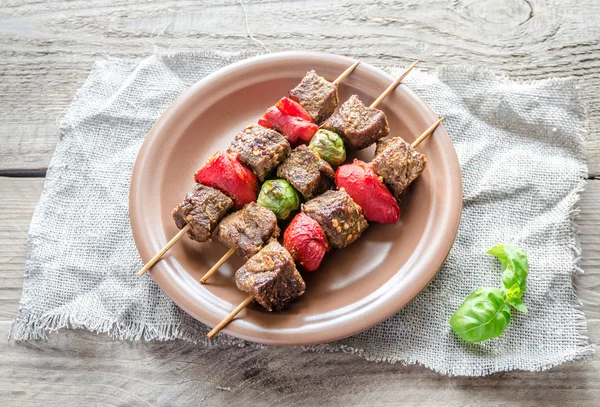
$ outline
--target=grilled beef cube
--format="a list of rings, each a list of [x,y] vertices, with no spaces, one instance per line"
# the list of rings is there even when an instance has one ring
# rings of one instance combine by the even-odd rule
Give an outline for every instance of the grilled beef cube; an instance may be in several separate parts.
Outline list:
[[[238,270],[235,275],[236,284],[239,289],[250,295],[254,295],[254,299],[268,311],[281,310],[290,302],[302,295],[305,291],[306,285],[295,265],[293,259],[288,251],[273,239],[261,250],[247,261],[245,265]]]
[[[338,110],[323,123],[323,128],[336,132],[344,141],[347,148],[353,150],[359,150],[368,147],[373,143],[389,134],[389,127],[387,119],[384,113],[380,110],[366,106],[362,102],[357,95],[352,95],[349,99],[340,106]]]
[[[334,248],[342,248],[357,240],[368,226],[367,222],[363,216],[362,210],[346,192],[342,188],[337,191],[328,191],[302,205],[302,211],[307,215],[317,221],[327,236],[330,246]]]
[[[427,163],[427,159],[425,155],[417,151],[409,144],[400,137],[395,137],[387,140],[379,141],[376,147],[375,156],[371,163],[376,174],[383,178],[384,182],[397,200],[400,200],[400,195],[423,171]]]
[[[217,224],[221,219],[233,206],[233,201],[223,193],[214,188],[200,184],[196,184],[193,190],[187,194],[184,200],[172,210],[172,214],[178,228],[181,229],[187,224],[191,225],[188,234],[190,238],[199,242],[204,242],[210,239],[212,232]]]
[[[330,164],[322,159],[304,145],[300,145],[292,151],[291,155],[278,167],[277,176],[284,178],[307,199],[319,195],[333,186],[334,172]]]
[[[252,170],[256,176],[261,182],[265,180],[272,171],[288,157],[291,151],[291,146],[285,137],[276,131],[257,125],[248,125],[244,130],[237,135],[229,148],[228,152],[238,156],[240,161]]]
[[[230,214],[222,220],[217,229],[216,234],[218,240],[228,248],[234,248],[239,255],[246,259],[251,257],[260,250],[267,241],[271,238],[277,238],[280,233],[275,214],[264,207],[253,202],[246,205],[240,210]]]
[[[293,100],[301,104],[311,117],[314,122],[318,124],[329,117],[335,110],[339,102],[337,89],[337,85],[333,84],[317,74],[313,69],[307,73],[299,84],[293,89],[289,91],[289,97]]]

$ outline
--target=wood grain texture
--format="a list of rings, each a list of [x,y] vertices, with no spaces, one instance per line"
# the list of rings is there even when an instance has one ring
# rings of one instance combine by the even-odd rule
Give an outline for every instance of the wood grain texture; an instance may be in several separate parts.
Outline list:
[[[420,67],[426,69],[445,64],[475,64],[488,66],[511,77],[523,80],[573,76],[582,79],[582,98],[588,108],[590,118],[587,142],[590,176],[600,175],[600,23],[597,15],[600,11],[600,2],[593,0],[568,1],[546,0],[447,0],[406,1],[376,0],[366,3],[361,0],[303,1],[246,1],[245,5],[250,31],[272,51],[307,49],[332,52],[361,58],[375,65],[407,64],[417,58],[422,60]],[[155,51],[184,51],[204,49],[217,49],[227,51],[252,50],[261,51],[262,47],[248,37],[242,6],[235,0],[199,1],[166,1],[151,3],[144,1],[106,0],[94,2],[93,6],[84,1],[5,0],[0,5],[0,139],[0,170],[47,168],[58,134],[56,122],[70,102],[95,60],[113,57],[139,58]]]
[[[597,356],[586,363],[577,362],[540,373],[511,372],[480,378],[453,378],[441,376],[421,367],[372,363],[347,354],[318,354],[298,348],[272,348],[261,350],[233,347],[201,349],[180,341],[161,343],[119,343],[95,334],[69,331],[53,335],[48,342],[8,343],[0,354],[0,396],[9,406],[54,405],[79,405],[176,406],[368,406],[400,405],[421,406],[439,405],[448,406],[552,406],[592,406],[600,397],[599,379],[600,361]],[[0,323],[0,336],[6,336],[8,323]]]
[[[43,179],[34,179],[6,178],[0,177],[0,317],[0,321],[12,320],[17,310],[20,297],[25,269],[27,236],[32,215],[41,194],[43,186]]]
[[[485,405],[528,406],[592,406],[600,397],[600,356],[568,364],[540,373],[510,372],[483,378],[452,378],[441,376],[422,367],[372,363],[348,354],[317,354],[297,348],[270,348],[261,350],[233,347],[203,349],[181,341],[145,343],[117,342],[107,337],[80,331],[62,331],[51,335],[50,340],[18,343],[0,340],[0,397],[3,406],[119,405],[143,406],[152,405],[222,405],[235,406],[256,405],[281,406],[304,405],[336,406],[411,405],[477,406]],[[30,218],[43,186],[43,179],[0,178],[0,249],[0,337],[6,338],[12,317],[17,309],[25,258],[25,242]],[[579,204],[581,213],[578,219],[583,255],[580,265],[586,272],[576,279],[578,293],[584,304],[592,342],[600,345],[600,180],[590,180]]]

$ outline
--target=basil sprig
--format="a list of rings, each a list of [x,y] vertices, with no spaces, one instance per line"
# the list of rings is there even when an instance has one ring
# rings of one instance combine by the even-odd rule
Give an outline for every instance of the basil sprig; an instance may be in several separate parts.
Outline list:
[[[486,252],[496,257],[502,262],[502,278],[503,288],[490,287],[476,289],[467,297],[452,316],[450,320],[450,325],[457,335],[469,342],[479,342],[500,336],[504,331],[510,322],[512,307],[521,312],[527,312],[527,308],[521,299],[526,289],[526,282],[529,267],[526,253],[514,246],[499,244]]]

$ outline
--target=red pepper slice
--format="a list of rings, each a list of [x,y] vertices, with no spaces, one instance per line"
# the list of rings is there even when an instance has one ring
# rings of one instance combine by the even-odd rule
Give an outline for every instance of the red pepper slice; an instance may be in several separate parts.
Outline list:
[[[263,116],[259,119],[258,123],[259,125],[280,131],[277,127],[277,124],[285,121],[285,115],[274,106],[267,109]]]
[[[227,153],[217,152],[208,161],[204,166],[196,171],[194,179],[198,183],[216,188],[234,200],[235,205],[234,210],[241,209],[245,204],[256,201],[258,192],[258,182],[253,172],[242,164],[237,157]]]
[[[355,159],[353,163],[341,166],[336,170],[335,181],[338,188],[343,188],[362,209],[364,217],[369,221],[383,223],[396,223],[400,217],[400,207],[395,199],[373,170],[371,165],[359,160]]]
[[[274,127],[266,118],[265,120],[265,116],[267,116],[267,113],[271,108],[266,111],[264,115],[264,116],[259,119],[258,121],[258,125],[262,126],[267,128],[274,129]]]
[[[276,105],[269,108],[258,122],[259,125],[270,128],[275,129],[283,134],[293,146],[303,143],[306,144],[311,140],[318,128],[316,124],[310,121],[310,117],[306,111],[298,104],[287,98],[282,98]]]
[[[325,254],[330,248],[326,237],[321,227],[318,222],[303,213],[299,213],[293,219],[284,233],[283,239],[285,247],[296,261],[298,265],[308,272],[312,272],[318,269]]]
[[[285,96],[274,105],[283,113],[292,116],[299,117],[307,121],[312,122],[312,118],[304,108],[298,103],[286,97]]]

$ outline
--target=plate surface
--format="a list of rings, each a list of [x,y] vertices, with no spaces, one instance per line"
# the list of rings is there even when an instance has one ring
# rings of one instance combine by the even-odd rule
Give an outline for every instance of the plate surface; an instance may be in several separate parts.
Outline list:
[[[452,142],[444,128],[440,128],[417,148],[428,156],[428,167],[405,193],[401,206],[401,221],[394,225],[371,224],[359,241],[344,249],[328,252],[320,270],[304,274],[307,286],[306,293],[282,312],[270,313],[253,303],[223,330],[227,334],[257,343],[280,345],[308,345],[338,340],[366,329],[393,315],[411,301],[434,277],[449,252],[458,228],[462,205],[462,185],[459,164]],[[136,244],[145,263],[178,231],[171,216],[171,210],[194,185],[193,174],[216,150],[225,150],[236,134],[249,123],[254,123],[265,111],[299,82],[307,70],[312,69],[331,81],[355,61],[342,56],[312,52],[287,52],[256,57],[233,64],[206,77],[184,93],[161,115],[148,135],[138,155],[131,182],[130,201],[131,223]],[[183,237],[151,270],[151,275],[160,286],[183,310],[210,327],[214,326],[247,296],[235,287],[233,274],[244,262],[233,256],[205,286],[200,283],[200,278],[227,250],[217,242],[200,244]],[[411,142],[437,119],[437,115],[405,85],[401,85],[378,106],[387,114],[392,136],[400,136]],[[395,78],[363,62],[339,87],[340,100],[344,101],[352,94],[358,94],[367,105],[374,100]],[[375,150],[372,146],[354,156],[369,162]]]

